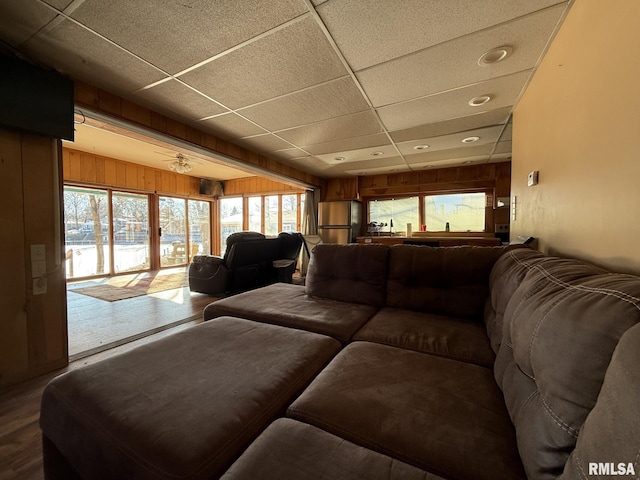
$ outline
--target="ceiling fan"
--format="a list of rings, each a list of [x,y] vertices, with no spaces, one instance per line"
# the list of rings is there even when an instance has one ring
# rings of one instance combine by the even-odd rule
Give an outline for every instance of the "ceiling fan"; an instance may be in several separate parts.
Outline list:
[[[192,163],[200,163],[187,156],[181,153],[178,153],[170,156],[173,158],[164,160],[170,162],[167,167],[171,170],[181,174],[186,174],[192,170]],[[163,155],[167,155],[167,154],[160,152],[155,152]]]

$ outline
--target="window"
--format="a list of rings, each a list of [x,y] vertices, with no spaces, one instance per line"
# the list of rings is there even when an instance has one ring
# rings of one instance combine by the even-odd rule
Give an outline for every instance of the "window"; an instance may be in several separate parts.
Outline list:
[[[375,200],[369,202],[369,222],[375,222],[378,224],[388,224],[380,229],[383,232],[388,232],[393,220],[393,232],[406,231],[406,223],[411,223],[415,228],[419,223],[419,197],[410,197],[406,198]]]
[[[291,232],[298,231],[298,217],[297,213],[298,209],[298,194],[293,194],[291,195],[282,195],[282,231],[287,232]]]
[[[121,192],[112,192],[112,205],[114,229],[114,272],[118,273],[148,269],[150,268],[149,223],[149,203],[147,195],[133,194]]]
[[[277,236],[279,232],[278,209],[279,211],[279,197],[277,194],[272,196],[266,196],[265,201],[264,234],[268,236]]]
[[[188,214],[189,236],[190,249],[189,252],[189,262],[196,255],[211,253],[210,224],[210,206],[209,202],[193,200],[188,200]]]
[[[258,232],[262,232],[262,197],[250,197],[247,199],[248,217],[248,230]]]
[[[220,216],[221,254],[223,254],[226,249],[226,240],[229,235],[243,229],[243,197],[236,197],[234,198],[224,198],[220,199]]]
[[[468,193],[424,196],[424,206],[425,222],[427,226],[427,231],[444,231],[448,222],[450,231],[457,232],[481,232],[485,230],[485,222],[486,194],[482,192],[476,193]]]
[[[186,241],[186,200],[182,199],[161,196],[159,199],[159,225],[161,230],[160,245],[160,254],[161,266],[178,265],[187,263]]]
[[[64,215],[65,237],[65,249],[67,257],[67,278],[82,277],[105,274],[109,272],[109,257],[110,251],[109,244],[108,191],[83,188],[64,186]]]

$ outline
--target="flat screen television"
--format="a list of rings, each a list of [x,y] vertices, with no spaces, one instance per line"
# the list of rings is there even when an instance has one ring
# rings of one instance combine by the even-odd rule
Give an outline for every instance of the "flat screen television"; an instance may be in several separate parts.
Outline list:
[[[55,72],[46,70],[30,64],[9,55],[0,53],[0,125],[16,128],[43,135],[73,141],[74,137],[74,86],[72,81]]]

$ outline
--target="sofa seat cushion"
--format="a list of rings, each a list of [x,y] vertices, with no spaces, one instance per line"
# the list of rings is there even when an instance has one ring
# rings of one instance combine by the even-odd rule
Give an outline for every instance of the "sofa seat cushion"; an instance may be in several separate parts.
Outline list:
[[[82,478],[102,479],[125,478],[148,479],[203,479],[220,475],[249,443],[272,421],[284,412],[286,406],[341,347],[334,339],[316,334],[234,318],[219,318],[156,341],[120,355],[57,377],[46,387],[43,396],[40,422],[45,438],[52,443]]]
[[[344,343],[348,342],[356,331],[377,312],[377,308],[367,305],[346,303],[329,299],[313,297],[306,295],[304,286],[280,283],[272,285],[226,298],[209,304],[204,311],[204,319],[206,320],[220,316],[233,316],[315,332],[333,337]]]
[[[495,357],[489,342],[484,325],[476,321],[471,320],[394,308],[383,308],[354,335],[353,339],[385,344],[486,366],[492,368]]]
[[[517,449],[514,430],[505,407],[502,395],[494,381],[491,370],[477,365],[384,345],[365,342],[355,342],[343,349],[289,408],[287,416],[311,424],[353,442],[447,478],[465,480],[526,479]]]
[[[312,426],[286,418],[275,420],[249,447],[227,472],[222,476],[222,480],[272,480],[295,479],[318,480],[442,480],[441,478],[400,461],[354,444]]]

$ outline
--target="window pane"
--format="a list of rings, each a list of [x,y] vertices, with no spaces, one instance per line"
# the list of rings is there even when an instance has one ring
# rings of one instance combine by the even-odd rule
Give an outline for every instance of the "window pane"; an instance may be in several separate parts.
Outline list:
[[[150,265],[148,202],[148,196],[135,194],[113,192],[112,197],[112,205],[114,220],[114,263],[115,273],[130,271],[149,269]]]
[[[279,198],[278,196],[265,196],[265,235],[271,236],[275,236],[279,233],[278,230],[278,220]]]
[[[229,235],[243,229],[243,200],[240,196],[233,198],[226,198],[220,199],[220,221],[221,243],[221,254],[224,254],[226,247],[226,240]]]
[[[369,223],[376,222],[378,225],[385,224],[387,225],[380,227],[368,227],[368,232],[380,231],[381,232],[389,232],[391,221],[393,221],[393,232],[406,231],[406,223],[412,223],[414,230],[419,222],[418,197],[410,197],[408,198],[376,200],[369,202]],[[374,229],[379,228],[379,230]]]
[[[103,190],[81,188],[64,186],[64,195],[65,248],[67,261],[66,278],[82,277],[109,273],[109,246],[108,193]]]
[[[262,205],[262,197],[248,197],[248,229],[251,231],[262,232],[262,217],[261,213]]]
[[[297,200],[298,196],[295,194],[291,195],[282,195],[282,231],[289,232],[298,231],[297,222],[297,207],[298,209]]]
[[[161,266],[176,265],[181,265],[187,263],[186,240],[186,200],[168,197],[159,197],[159,222],[162,233],[160,239],[160,252]]]
[[[190,242],[189,261],[196,255],[211,253],[211,244],[210,233],[211,229],[210,222],[210,203],[204,201],[188,200],[188,207],[189,241]]]
[[[474,232],[482,232],[485,228],[485,218],[486,194],[482,192],[477,193],[469,193],[426,196],[424,202],[427,231],[445,231],[446,225],[449,222],[450,231],[463,232],[469,231]]]

